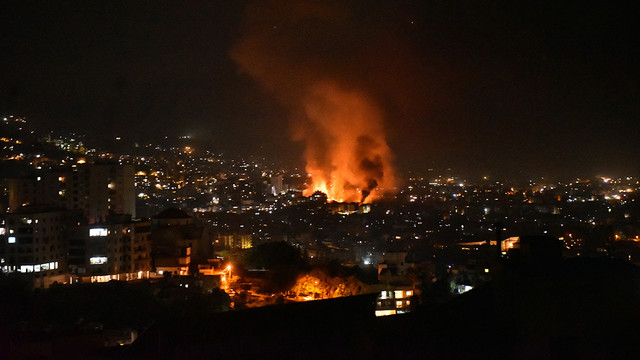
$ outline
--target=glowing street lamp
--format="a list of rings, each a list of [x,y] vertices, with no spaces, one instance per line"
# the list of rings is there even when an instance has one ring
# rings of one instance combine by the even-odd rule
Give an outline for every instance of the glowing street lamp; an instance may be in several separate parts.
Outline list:
[[[225,268],[225,271],[227,271],[226,279],[227,288],[230,288],[230,284],[232,279],[231,275],[231,271],[232,267],[233,266],[229,265]]]

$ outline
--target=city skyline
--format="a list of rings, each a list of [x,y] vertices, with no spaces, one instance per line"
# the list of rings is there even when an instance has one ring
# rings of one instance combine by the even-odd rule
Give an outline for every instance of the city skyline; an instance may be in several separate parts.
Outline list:
[[[291,124],[297,125],[296,108],[285,99],[302,84],[328,79],[344,88],[365,93],[381,114],[383,134],[401,173],[451,167],[463,174],[514,177],[611,174],[616,175],[637,175],[640,156],[632,135],[640,131],[637,76],[638,42],[633,9],[608,5],[587,5],[577,8],[565,3],[493,5],[407,2],[398,4],[349,2],[318,5],[275,1],[264,4],[248,2],[218,3],[117,3],[13,4],[2,15],[3,73],[0,77],[0,105],[3,113],[21,115],[43,127],[72,129],[112,137],[133,134],[156,141],[171,134],[207,139],[213,145],[241,155],[260,154],[290,165],[302,166],[303,142],[293,140]],[[252,66],[265,67],[258,75],[238,55],[238,48],[248,41],[266,40]]]
[[[531,343],[541,350],[536,356],[585,353],[624,354],[635,348],[633,322],[638,301],[635,289],[640,261],[640,177],[579,177],[567,182],[544,178],[521,181],[491,177],[472,179],[433,169],[426,177],[398,175],[397,189],[379,201],[367,197],[331,201],[332,194],[308,193],[314,176],[298,170],[291,172],[265,163],[202,149],[189,138],[171,136],[172,145],[141,143],[126,150],[123,138],[113,139],[118,148],[94,146],[92,138],[64,132],[39,132],[27,119],[9,116],[1,120],[0,155],[0,294],[1,307],[2,357],[75,357],[134,358],[167,354],[194,357],[213,354],[256,358],[277,347],[276,357],[304,358],[313,344],[327,342],[317,358],[366,357],[375,343],[375,354],[386,354],[391,343],[401,344],[407,354],[426,355],[435,350],[448,352],[470,333],[514,333],[498,342],[474,338],[483,344],[495,344],[496,351],[483,346],[473,354],[531,354]],[[326,340],[299,331],[310,324],[316,332],[330,335]],[[347,92],[354,104],[368,104],[356,93]]]

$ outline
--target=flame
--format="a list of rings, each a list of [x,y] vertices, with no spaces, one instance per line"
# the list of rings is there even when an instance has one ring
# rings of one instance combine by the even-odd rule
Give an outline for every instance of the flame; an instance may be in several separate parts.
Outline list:
[[[392,155],[385,138],[380,112],[364,93],[356,90],[342,88],[333,82],[320,82],[311,87],[303,104],[306,121],[298,132],[298,138],[305,142],[306,171],[311,176],[311,184],[302,192],[307,197],[318,191],[325,193],[330,201],[368,203],[378,199],[393,187],[395,180],[391,163]]]
[[[362,90],[369,89],[391,104],[397,99],[404,105],[411,88],[404,86],[407,73],[413,80],[415,72],[408,70],[407,56],[401,56],[397,67],[385,56],[380,56],[380,49],[385,54],[406,54],[402,39],[388,37],[388,31],[378,32],[367,27],[367,32],[349,34],[362,19],[360,6],[353,6],[343,2],[323,2],[303,0],[293,1],[252,1],[247,7],[242,36],[232,49],[230,55],[243,71],[256,80],[259,85],[272,94],[290,111],[293,137],[304,144],[304,157],[311,182],[304,192],[307,197],[317,191],[325,193],[330,201],[369,203],[378,199],[394,188],[396,182],[390,149],[385,138],[381,111],[371,97]],[[403,84],[399,90],[395,84]],[[408,81],[415,85],[415,80]]]

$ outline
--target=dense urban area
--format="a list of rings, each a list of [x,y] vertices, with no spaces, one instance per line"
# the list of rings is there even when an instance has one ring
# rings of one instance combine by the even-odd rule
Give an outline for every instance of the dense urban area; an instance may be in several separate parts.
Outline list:
[[[375,293],[372,312],[381,317],[434,308],[488,282],[507,262],[541,255],[566,259],[617,259],[625,263],[640,264],[640,178],[602,175],[566,180],[538,178],[524,182],[487,176],[471,180],[459,177],[451,169],[444,171],[425,169],[424,173],[406,175],[387,197],[367,204],[331,202],[324,193],[302,196],[309,180],[305,171],[280,168],[264,159],[243,159],[206,147],[201,139],[169,135],[163,145],[135,141],[124,135],[99,144],[81,135],[33,129],[25,118],[9,116],[0,119],[0,260],[1,348],[24,357],[47,356],[70,347],[91,351],[131,345],[160,319],[170,321],[253,308]]]

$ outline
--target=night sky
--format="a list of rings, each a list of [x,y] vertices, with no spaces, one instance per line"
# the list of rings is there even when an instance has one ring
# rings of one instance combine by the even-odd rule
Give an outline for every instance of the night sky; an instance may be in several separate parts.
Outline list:
[[[193,135],[235,155],[264,154],[271,161],[302,166],[302,143],[291,140],[296,121],[295,95],[302,85],[322,78],[366,93],[383,114],[386,137],[401,173],[451,168],[464,175],[514,177],[547,176],[640,175],[640,29],[637,6],[605,2],[595,6],[591,2],[451,1],[192,1],[20,1],[0,6],[0,113],[26,116],[29,121],[48,128],[61,128],[111,137],[120,136],[153,141],[168,135]]]

